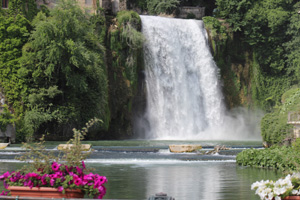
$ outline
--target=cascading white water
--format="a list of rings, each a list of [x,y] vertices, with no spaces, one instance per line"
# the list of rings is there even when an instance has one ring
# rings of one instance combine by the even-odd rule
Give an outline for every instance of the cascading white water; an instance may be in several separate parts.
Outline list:
[[[150,131],[149,129],[146,137],[156,139],[193,139],[210,138],[205,134],[214,127],[218,126],[223,123],[225,109],[223,103],[223,98],[220,87],[220,82],[218,76],[218,69],[209,50],[206,31],[203,22],[199,20],[188,20],[158,17],[152,16],[141,16],[142,22],[142,31],[147,40],[144,47],[145,70],[147,95],[147,104],[146,117],[149,123]]]

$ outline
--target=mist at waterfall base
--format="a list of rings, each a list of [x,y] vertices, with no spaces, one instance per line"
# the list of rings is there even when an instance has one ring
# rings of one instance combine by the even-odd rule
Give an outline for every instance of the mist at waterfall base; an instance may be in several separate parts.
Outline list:
[[[224,101],[218,67],[216,65],[211,54],[208,42],[208,37],[202,20],[189,20],[159,17],[155,16],[141,16],[142,22],[142,31],[146,39],[144,47],[145,77],[145,87],[147,104],[145,113],[137,118],[134,123],[135,131],[139,135],[139,139],[176,140],[261,140],[259,123],[263,113],[259,111],[250,111],[243,108],[236,108],[230,111],[227,110]]]

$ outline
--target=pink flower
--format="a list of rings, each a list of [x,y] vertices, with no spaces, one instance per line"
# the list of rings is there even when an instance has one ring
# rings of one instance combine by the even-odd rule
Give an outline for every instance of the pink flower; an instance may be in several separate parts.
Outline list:
[[[61,165],[61,164],[56,163],[58,162],[53,162],[51,168],[52,166],[52,170],[56,172],[57,171],[59,171],[59,169]]]
[[[27,186],[31,188],[35,185],[34,184],[30,179],[27,183]],[[24,184],[25,184],[25,183],[24,182]]]
[[[8,171],[6,172],[2,175],[0,176],[0,180],[6,179],[9,175],[10,177],[10,172]],[[13,173],[13,172],[12,171],[12,173]]]
[[[100,176],[99,179],[98,179],[100,183],[99,184],[101,185],[105,183],[107,183],[107,178],[104,176]]]
[[[83,179],[86,181],[92,181],[93,180],[92,176],[93,174],[91,173],[88,175],[84,175]],[[91,175],[91,174],[92,174],[92,175]]]
[[[53,186],[54,186],[55,180],[54,179],[50,179],[50,185]]]
[[[82,166],[84,170],[86,167],[84,161],[82,161]]]
[[[76,165],[76,169],[78,174],[82,174],[82,169],[77,166]]]
[[[104,186],[100,186],[96,189],[98,189],[99,193],[100,194],[104,195],[106,192],[106,188]]]
[[[78,178],[74,180],[74,184],[78,186],[82,185],[82,180],[79,178]]]
[[[12,182],[14,182],[18,181],[18,178],[13,176],[13,178],[12,176],[9,180]]]
[[[5,180],[4,180],[3,184],[5,189],[7,189],[9,185],[7,184]]]
[[[102,199],[103,197],[103,195],[101,194],[97,196],[96,199]]]
[[[62,192],[64,190],[63,186],[59,186],[58,189],[59,192]]]
[[[0,194],[0,196],[7,196],[8,192],[9,191],[5,191],[3,190]]]

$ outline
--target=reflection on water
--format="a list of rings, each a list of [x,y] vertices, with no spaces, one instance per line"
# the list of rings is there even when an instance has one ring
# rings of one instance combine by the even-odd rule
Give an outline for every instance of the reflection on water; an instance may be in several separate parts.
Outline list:
[[[109,162],[88,163],[87,166],[95,168],[96,172],[102,175],[107,176],[108,180],[107,187],[107,194],[104,198],[111,199],[146,199],[150,196],[160,192],[164,192],[178,200],[185,200],[189,199],[196,200],[201,199],[210,200],[238,200],[242,199],[249,200],[259,200],[258,196],[254,196],[254,191],[250,191],[250,187],[253,182],[263,179],[276,179],[282,175],[270,170],[256,169],[237,166],[235,162],[229,161],[223,161],[215,162],[211,161],[181,162],[150,162],[124,163],[107,163]],[[0,165],[0,173],[15,170],[23,166],[23,163],[3,162]],[[0,183],[0,190],[4,187]]]
[[[112,199],[116,198],[127,199],[146,199],[150,196],[160,192],[164,192],[178,200],[193,199],[232,200],[249,199],[259,199],[250,188],[251,184],[257,180],[266,179],[276,179],[282,174],[277,174],[273,171],[240,167],[233,162],[201,162],[191,162],[172,164],[135,164],[107,164],[103,165],[95,164],[90,164],[90,166],[95,167],[100,174],[107,176],[109,181],[107,185],[108,192],[105,198]]]

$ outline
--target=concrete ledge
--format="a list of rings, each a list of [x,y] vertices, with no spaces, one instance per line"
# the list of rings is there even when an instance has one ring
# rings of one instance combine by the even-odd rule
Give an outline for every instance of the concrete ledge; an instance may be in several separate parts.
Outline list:
[[[176,153],[192,152],[193,152],[197,150],[202,149],[202,146],[200,145],[169,145],[169,148],[171,152]]]
[[[72,144],[59,144],[57,147],[58,150],[63,150],[72,148],[74,145]],[[82,151],[88,151],[90,150],[92,145],[90,144],[82,144],[81,147]]]
[[[5,149],[9,144],[10,143],[0,143],[0,149]]]

